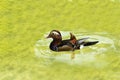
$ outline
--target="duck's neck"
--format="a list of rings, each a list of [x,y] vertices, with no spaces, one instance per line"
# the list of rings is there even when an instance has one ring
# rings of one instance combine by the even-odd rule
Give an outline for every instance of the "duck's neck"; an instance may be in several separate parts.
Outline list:
[[[50,49],[54,51],[58,50],[56,49],[59,44],[61,43],[62,39],[53,39],[53,40],[50,45]]]
[[[53,39],[52,44],[52,45],[56,45],[56,46],[60,44],[62,40],[63,39]]]
[[[53,39],[53,42],[61,42],[63,40],[61,39]]]

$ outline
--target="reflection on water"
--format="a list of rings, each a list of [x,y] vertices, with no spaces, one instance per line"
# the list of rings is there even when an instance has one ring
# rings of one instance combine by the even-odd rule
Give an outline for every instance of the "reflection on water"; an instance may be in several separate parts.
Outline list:
[[[88,40],[95,41],[93,40],[98,40],[99,42],[99,43],[93,46],[83,48],[83,49],[72,52],[54,52],[49,49],[49,45],[51,41],[51,39],[46,39],[44,38],[47,34],[47,32],[45,36],[44,37],[43,35],[43,39],[37,41],[35,45],[35,55],[39,58],[43,58],[46,60],[42,63],[47,64],[52,64],[52,62],[60,62],[65,63],[71,65],[77,64],[78,65],[82,65],[91,66],[91,63],[94,63],[94,66],[99,67],[106,66],[108,63],[104,60],[101,59],[100,61],[98,58],[95,57],[98,55],[105,56],[105,53],[110,50],[113,49],[111,50],[116,51],[116,48],[114,42],[109,36],[109,34],[105,33],[93,33],[92,35],[88,33],[83,32],[85,33],[81,33],[79,34],[75,33],[75,34],[78,39],[86,37],[90,37],[90,39]],[[64,39],[69,38],[69,32],[67,32],[61,31],[62,34]],[[75,58],[73,59],[71,59],[71,56],[74,52],[75,54]],[[107,38],[106,36],[107,34]],[[100,63],[102,64],[99,64]]]

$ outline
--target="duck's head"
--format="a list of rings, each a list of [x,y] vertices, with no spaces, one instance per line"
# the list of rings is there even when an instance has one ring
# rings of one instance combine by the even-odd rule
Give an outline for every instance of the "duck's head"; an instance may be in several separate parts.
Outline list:
[[[61,33],[57,30],[52,30],[47,37],[48,38],[53,38],[55,40],[62,40],[62,38]]]

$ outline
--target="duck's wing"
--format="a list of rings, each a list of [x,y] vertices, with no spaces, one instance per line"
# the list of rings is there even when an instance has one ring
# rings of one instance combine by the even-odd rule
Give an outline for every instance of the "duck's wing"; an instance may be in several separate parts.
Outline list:
[[[77,41],[75,36],[71,33],[70,34],[70,39],[67,39],[60,42],[62,43],[57,46],[58,51],[73,51],[74,49],[74,48],[76,41]]]
[[[77,44],[81,44],[87,40],[88,39],[90,38],[88,37],[80,39],[77,40]]]
[[[65,40],[61,41],[61,42],[57,47],[58,51],[72,51],[74,49],[74,45],[71,43],[69,39]]]

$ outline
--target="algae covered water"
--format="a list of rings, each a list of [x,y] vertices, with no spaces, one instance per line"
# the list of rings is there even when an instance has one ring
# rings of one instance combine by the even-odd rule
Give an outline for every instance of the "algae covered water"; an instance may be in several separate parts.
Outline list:
[[[120,1],[118,0],[61,0],[18,0],[1,0],[0,3],[0,80],[120,80],[120,24]],[[62,33],[63,39],[68,39],[70,35],[69,34],[70,32],[74,34],[78,39],[86,37],[89,37],[89,41],[99,40],[98,44],[91,46],[82,48],[81,50],[77,50],[73,52],[54,52],[49,49],[49,45],[52,39],[46,39],[46,37],[50,31],[56,29]],[[74,59],[70,57],[75,54]]]
[[[68,73],[66,71],[65,75],[69,73],[70,75],[67,76],[73,75],[72,74],[77,74],[79,77],[76,77],[76,75],[72,77],[73,80],[78,78],[80,77],[82,78],[89,79],[82,74],[81,76],[80,74],[82,70],[85,75],[90,75],[90,73],[86,72],[90,70],[91,72],[95,70],[99,72],[92,73],[92,75],[97,73],[100,74],[100,73],[105,74],[100,78],[104,77],[111,78],[107,75],[115,73],[113,74],[115,75],[110,77],[119,79],[119,69],[115,68],[115,72],[111,70],[114,67],[110,64],[115,64],[112,62],[119,60],[119,49],[117,47],[118,44],[116,44],[117,38],[116,39],[114,38],[113,40],[113,35],[112,37],[111,33],[100,32],[91,32],[93,33],[85,32],[76,32],[75,30],[75,34],[77,38],[91,37],[90,38],[89,40],[98,40],[99,42],[99,43],[93,46],[88,47],[84,47],[83,49],[72,52],[54,52],[50,50],[49,49],[49,45],[52,40],[51,39],[49,40],[45,39],[48,33],[45,34],[42,38],[43,39],[38,40],[35,45],[35,49],[34,49],[36,57],[39,59],[43,59],[44,60],[40,63],[44,66],[49,69],[50,68],[53,72],[54,75],[57,75],[56,73],[59,73],[56,70],[56,69],[61,71],[62,69],[63,71],[63,72],[60,72],[64,74],[64,71],[64,70],[68,70]],[[70,35],[69,34],[70,31],[61,31],[64,39],[69,38]],[[91,80],[94,79],[99,79],[100,76],[96,77],[94,76],[90,76],[91,78]],[[75,53],[75,57],[76,58],[72,59],[71,56],[74,52]],[[117,64],[116,66],[117,68],[119,64]],[[43,43],[45,42],[46,44]],[[71,71],[73,70],[73,72]],[[102,79],[104,80],[104,78]],[[71,69],[72,67],[72,70]],[[55,74],[54,73],[55,71]]]

